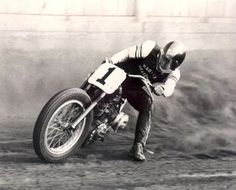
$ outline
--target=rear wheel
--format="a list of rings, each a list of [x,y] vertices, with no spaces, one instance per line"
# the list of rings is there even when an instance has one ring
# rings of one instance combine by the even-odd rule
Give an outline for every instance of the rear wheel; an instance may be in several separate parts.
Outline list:
[[[42,110],[36,122],[34,129],[33,136],[33,140],[34,148],[36,153],[43,161],[48,162],[59,162],[63,161],[76,151],[81,145],[84,141],[88,133],[91,123],[93,119],[93,113],[92,111],[77,125],[75,129],[71,128],[72,123],[84,112],[86,108],[91,102],[89,97],[83,90],[76,88],[61,91],[49,100]]]

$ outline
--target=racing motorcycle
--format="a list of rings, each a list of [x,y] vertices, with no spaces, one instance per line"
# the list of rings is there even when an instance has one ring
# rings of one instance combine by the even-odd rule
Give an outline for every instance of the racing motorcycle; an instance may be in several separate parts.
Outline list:
[[[33,137],[33,143],[36,154],[45,162],[52,163],[61,162],[70,156],[82,146],[85,146],[99,140],[103,141],[108,131],[112,130],[116,132],[119,129],[124,129],[128,123],[129,117],[127,114],[122,111],[127,100],[122,97],[122,83],[129,78],[142,81],[144,86],[146,86],[146,91],[150,96],[153,102],[152,92],[154,92],[154,87],[149,80],[139,75],[130,75],[116,65],[109,63],[107,59],[106,62],[101,65],[92,73],[87,78],[80,88],[72,88],[63,90],[54,95],[46,104],[41,111],[34,126]]]

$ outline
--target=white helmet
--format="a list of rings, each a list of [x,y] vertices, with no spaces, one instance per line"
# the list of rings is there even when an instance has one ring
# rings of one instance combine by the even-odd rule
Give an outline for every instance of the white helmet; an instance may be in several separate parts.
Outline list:
[[[186,50],[184,45],[180,42],[174,41],[172,41],[165,45],[165,46],[161,51],[159,58],[159,62],[157,64],[157,69],[164,73],[169,73],[174,70],[181,65],[185,58],[186,54]]]

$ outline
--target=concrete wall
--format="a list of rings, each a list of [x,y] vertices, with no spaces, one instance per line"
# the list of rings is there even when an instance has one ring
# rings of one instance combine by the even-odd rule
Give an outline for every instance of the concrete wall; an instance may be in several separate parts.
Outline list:
[[[156,0],[91,0],[84,1],[62,0],[0,0],[0,7],[0,101],[0,116],[30,117],[35,118],[46,101],[58,90],[69,87],[79,86],[87,74],[100,64],[102,59],[126,47],[149,39],[156,40],[162,45],[172,39],[184,41],[189,51],[200,50],[231,50],[236,48],[236,0],[168,0],[164,1]],[[186,62],[192,58],[188,55]]]

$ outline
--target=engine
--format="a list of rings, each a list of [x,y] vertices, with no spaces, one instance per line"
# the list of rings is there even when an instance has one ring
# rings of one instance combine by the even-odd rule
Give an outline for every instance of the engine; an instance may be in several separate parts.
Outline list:
[[[123,128],[126,126],[129,119],[129,116],[126,114],[122,112],[120,112],[121,110],[122,105],[124,105],[125,101],[123,97],[122,99],[122,88],[120,87],[116,92],[110,95],[107,95],[97,106],[95,110],[95,117],[94,121],[96,126],[100,126],[100,125],[104,126],[104,123],[108,128],[108,126],[112,127],[114,131],[117,131],[119,127]]]
[[[108,95],[100,102],[99,103],[96,107],[95,112],[95,120],[99,119],[102,123],[103,122],[107,119],[109,121],[111,121],[115,119],[118,114],[119,113],[121,104],[123,103],[121,93],[121,89],[118,89],[116,92],[110,95]]]

